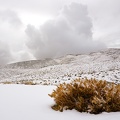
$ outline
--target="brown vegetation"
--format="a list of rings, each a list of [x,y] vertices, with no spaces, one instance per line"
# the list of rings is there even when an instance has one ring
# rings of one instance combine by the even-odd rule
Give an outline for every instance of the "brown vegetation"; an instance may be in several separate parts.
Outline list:
[[[4,81],[6,82],[2,82],[0,83],[7,84],[12,84],[12,82],[8,81]]]
[[[87,112],[95,114],[97,114],[105,111],[106,112],[111,112],[120,111],[120,84],[116,85],[116,84],[105,81],[92,79],[90,80],[87,79],[83,80],[77,79],[70,83],[69,84],[65,83],[59,85],[56,90],[53,91],[52,94],[49,94],[50,97],[54,98],[56,104],[52,106],[52,109],[62,111],[65,109],[71,109],[69,110],[75,109],[80,112]]]
[[[32,81],[21,81],[21,84],[30,85],[35,85],[37,84]]]

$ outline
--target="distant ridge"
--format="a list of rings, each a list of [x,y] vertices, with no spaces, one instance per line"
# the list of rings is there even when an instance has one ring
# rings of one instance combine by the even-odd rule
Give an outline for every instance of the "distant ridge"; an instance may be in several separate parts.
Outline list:
[[[55,65],[58,63],[54,60],[50,59],[45,59],[43,60],[37,60],[23,61],[10,64],[4,66],[4,68],[15,69],[19,68],[20,69],[36,69],[45,67]]]
[[[69,62],[73,60],[71,59],[75,60],[74,59],[73,57],[69,57],[67,58],[65,57],[67,56],[78,56],[87,55],[85,54],[78,54],[74,55],[70,54],[71,55],[62,56],[62,57],[54,59],[50,58],[48,58],[41,60],[35,60],[23,61],[9,64],[5,65],[4,68],[17,69],[17,68],[26,69],[33,69],[37,68],[36,69],[45,67],[55,65],[62,64],[60,63],[63,59],[64,62],[65,60],[64,60],[65,58],[67,59],[66,61],[67,64],[67,60]],[[120,48],[110,48],[106,50],[102,50],[98,52],[92,52],[88,54],[86,54],[92,56],[96,54],[100,54],[100,53],[107,56],[111,57],[112,60],[112,58],[115,59],[120,58]],[[60,62],[58,62],[59,60]]]
[[[58,58],[52,59],[38,60],[34,60],[19,62],[6,65],[0,69],[0,82],[6,82],[4,81],[15,83],[21,83],[24,81],[31,81],[35,83],[36,84],[49,84],[53,85],[54,84],[58,84],[64,82],[68,82],[71,80],[78,78],[84,79],[86,77],[90,79],[93,78],[105,80],[112,81],[116,83],[120,83],[120,49],[115,49],[111,48],[109,49],[96,52],[93,52],[89,54],[82,54],[72,55],[68,55]]]

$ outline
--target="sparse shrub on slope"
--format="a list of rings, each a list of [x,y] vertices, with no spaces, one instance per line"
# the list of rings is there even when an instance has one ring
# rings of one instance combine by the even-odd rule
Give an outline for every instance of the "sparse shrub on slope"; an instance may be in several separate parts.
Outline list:
[[[56,104],[52,106],[52,109],[61,111],[61,112],[65,109],[71,109],[69,110],[75,109],[79,111],[80,112],[87,112],[91,113],[96,114],[100,113],[104,111],[107,112],[111,112],[120,111],[120,84],[117,85],[113,83],[110,83],[106,81],[92,79],[90,80],[87,79],[83,80],[77,79],[72,82],[68,84],[66,83],[60,84],[57,88],[57,89],[52,92],[53,93],[48,95],[54,99],[56,103]]]

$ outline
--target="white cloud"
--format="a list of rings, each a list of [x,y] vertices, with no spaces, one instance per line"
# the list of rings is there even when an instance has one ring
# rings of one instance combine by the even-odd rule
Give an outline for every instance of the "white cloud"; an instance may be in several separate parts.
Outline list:
[[[18,59],[16,58],[20,58],[22,57],[17,57],[17,56],[21,56],[20,51],[24,51],[22,50],[25,49],[25,44],[24,46],[25,38],[24,27],[21,21],[16,12],[9,10],[0,10],[0,64],[5,64],[15,60],[20,61],[18,60],[22,60],[23,59]],[[16,56],[14,56],[15,54]]]
[[[94,42],[92,39],[92,22],[89,16],[88,15],[87,7],[78,3],[73,3],[68,6],[65,6],[62,10],[60,14],[55,19],[47,21],[47,22],[38,29],[31,25],[28,25],[27,30],[26,28],[26,33],[28,36],[28,41],[26,44],[29,48],[33,54],[37,59],[41,59],[51,57],[56,57],[67,54],[77,54],[87,52],[95,51],[101,49],[105,47],[105,45],[99,42]]]
[[[3,65],[7,63],[12,60],[11,52],[10,51],[9,46],[8,46],[0,41],[0,65]]]
[[[7,46],[6,53],[8,50],[9,57],[14,59],[11,61],[19,61],[26,60],[35,58],[30,54],[32,54],[38,59],[48,57],[53,57],[71,53],[78,53],[91,51],[96,50],[100,48],[103,49],[105,43],[107,47],[116,47],[120,48],[120,13],[120,0],[68,0],[38,0],[23,0],[19,1],[11,0],[0,0],[0,41],[1,45],[4,44],[3,46]],[[79,5],[79,4],[67,6],[62,9],[63,5],[67,5],[72,2],[83,3],[87,5],[87,7],[83,5]],[[5,64],[11,60],[4,56],[6,60]],[[0,51],[4,51],[5,47],[0,50]],[[44,24],[40,28],[38,26]],[[26,35],[28,42],[26,43]],[[28,24],[33,24],[31,25],[25,26]],[[25,29],[27,26],[26,32],[25,34]],[[30,51],[27,51],[29,47]]]
[[[21,20],[20,20],[15,12],[10,10],[1,10],[0,13],[0,22],[7,23],[12,26],[9,27],[17,27],[21,26],[22,23]]]

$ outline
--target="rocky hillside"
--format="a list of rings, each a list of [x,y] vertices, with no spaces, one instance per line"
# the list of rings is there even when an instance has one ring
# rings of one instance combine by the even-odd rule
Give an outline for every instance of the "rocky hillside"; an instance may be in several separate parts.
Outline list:
[[[118,83],[120,83],[120,49],[107,49],[107,50],[96,52],[88,54],[76,55],[67,55],[59,58],[53,59],[37,60],[27,61],[10,64],[7,65],[0,68],[0,82],[3,83],[3,82],[6,83],[12,82],[13,83],[20,83],[31,82],[31,81],[35,84],[44,84],[46,85],[51,84],[49,85],[58,84],[64,82],[68,82],[76,78],[81,78],[83,79],[87,77],[88,78],[93,78],[111,81]]]

